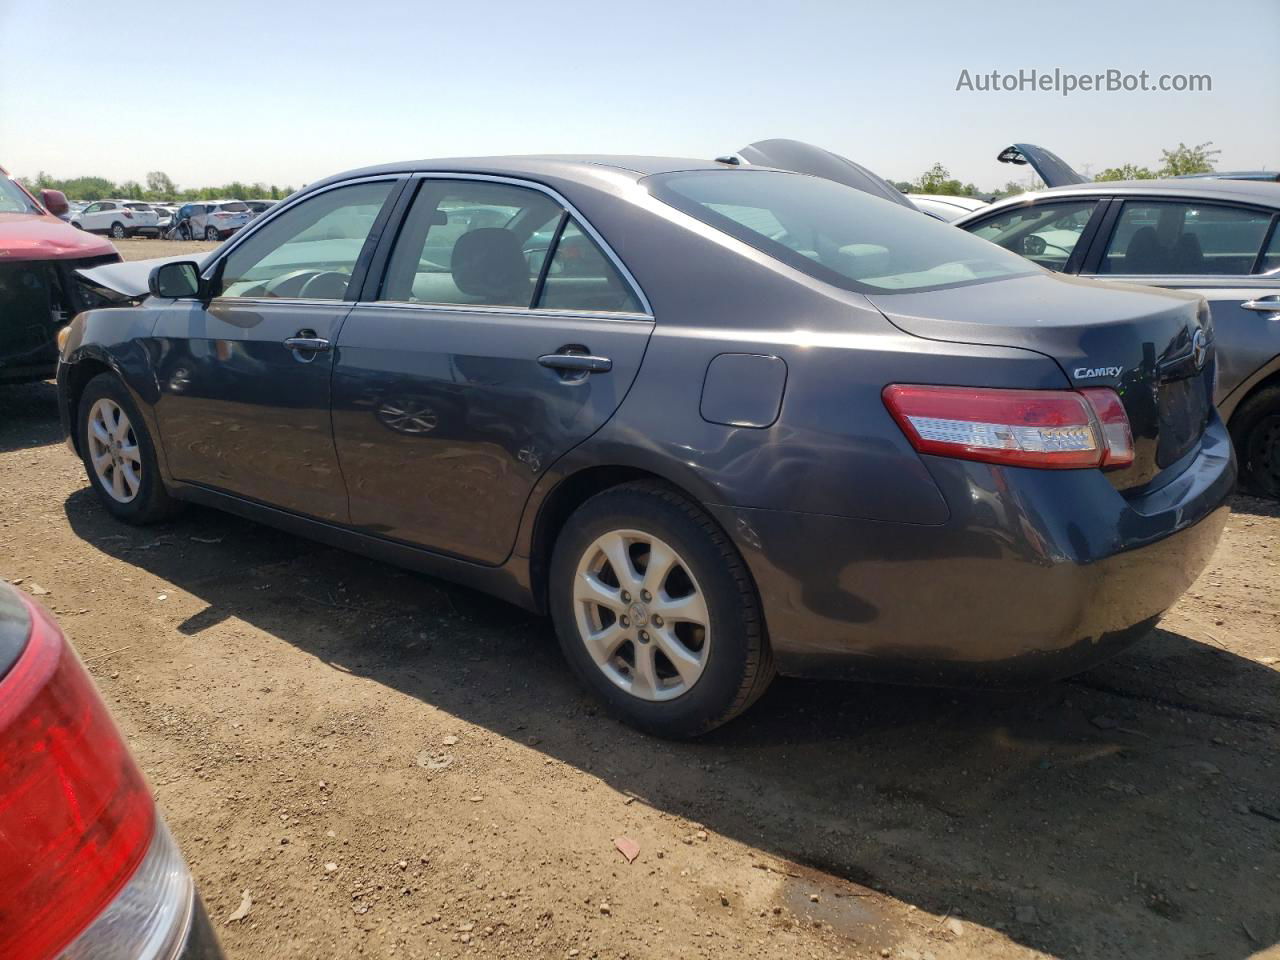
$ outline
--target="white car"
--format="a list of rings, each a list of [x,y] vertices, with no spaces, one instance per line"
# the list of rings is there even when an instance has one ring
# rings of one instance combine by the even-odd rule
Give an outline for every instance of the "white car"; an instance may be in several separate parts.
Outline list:
[[[136,236],[139,232],[159,235],[159,217],[149,204],[139,201],[113,200],[99,200],[91,203],[71,219],[72,226],[94,233],[108,234],[114,239]]]

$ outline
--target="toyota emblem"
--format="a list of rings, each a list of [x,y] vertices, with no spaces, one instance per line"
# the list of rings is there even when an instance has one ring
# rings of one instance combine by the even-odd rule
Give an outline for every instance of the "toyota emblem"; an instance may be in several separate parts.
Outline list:
[[[1192,357],[1196,370],[1202,370],[1207,360],[1209,345],[1209,341],[1203,329],[1198,329],[1194,335],[1192,343]]]

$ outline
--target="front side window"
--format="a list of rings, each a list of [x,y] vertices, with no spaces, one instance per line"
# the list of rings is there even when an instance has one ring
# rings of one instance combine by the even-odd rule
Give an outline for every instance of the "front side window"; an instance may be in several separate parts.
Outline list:
[[[31,201],[23,190],[0,171],[0,212],[11,213],[31,213],[36,212]]]
[[[344,300],[351,275],[394,182],[387,180],[337,187],[303,201],[251,234],[226,256],[220,297],[285,298],[331,300]]]
[[[920,212],[823,178],[748,169],[665,173],[643,181],[658,199],[809,275],[842,288],[867,293],[941,288],[1033,273],[1036,268],[1023,259]]]
[[[1210,204],[1126,200],[1098,270],[1102,273],[1133,275],[1246,275],[1251,273],[1270,224],[1271,215],[1247,209]]]
[[[1098,202],[1091,199],[1082,201],[1045,203],[1024,206],[999,214],[971,229],[972,233],[1049,269],[1062,272],[1080,239]]]

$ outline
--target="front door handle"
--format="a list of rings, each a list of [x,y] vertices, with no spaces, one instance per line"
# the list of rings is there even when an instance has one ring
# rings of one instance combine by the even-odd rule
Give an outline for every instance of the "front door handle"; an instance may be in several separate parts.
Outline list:
[[[1259,312],[1280,312],[1280,296],[1272,295],[1256,299],[1243,302],[1240,306],[1244,309]]]
[[[587,354],[569,353],[556,353],[540,356],[537,361],[545,367],[573,373],[580,373],[585,374],[609,372],[613,366],[610,358]]]

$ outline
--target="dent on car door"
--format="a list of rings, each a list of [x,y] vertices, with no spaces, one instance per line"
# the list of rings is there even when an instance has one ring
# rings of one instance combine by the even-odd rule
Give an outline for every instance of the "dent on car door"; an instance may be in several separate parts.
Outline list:
[[[1214,327],[1218,368],[1216,400],[1228,417],[1254,375],[1280,356],[1280,279],[1280,246],[1274,211],[1196,200],[1129,198],[1119,204],[1096,255],[1088,265],[1088,274],[1099,279],[1143,283],[1198,293],[1209,301]]]
[[[155,330],[159,397],[155,412],[170,472],[176,480],[197,483],[299,513],[339,522],[347,519],[346,494],[333,445],[329,408],[333,345],[354,298],[353,283],[358,284],[399,180],[380,179],[331,188],[302,200],[279,217],[248,234],[205,272],[218,291],[211,301],[182,300],[162,309]]]
[[[583,223],[548,193],[529,185],[457,178],[427,178],[418,186],[379,284],[371,285],[342,328],[334,377],[333,416],[336,443],[349,494],[352,524],[363,530],[487,564],[500,564],[510,553],[523,509],[534,483],[553,462],[600,427],[615,412],[638,370],[654,322],[634,283]]]

